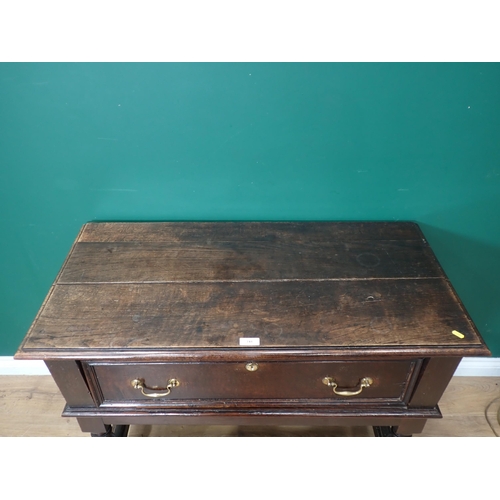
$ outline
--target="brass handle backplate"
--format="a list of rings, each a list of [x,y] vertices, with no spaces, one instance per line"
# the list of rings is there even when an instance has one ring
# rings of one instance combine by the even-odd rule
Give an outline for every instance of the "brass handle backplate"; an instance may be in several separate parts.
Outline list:
[[[352,389],[344,390],[346,389],[337,390],[338,385],[332,377],[324,377],[322,380],[323,383],[329,387],[332,387],[334,393],[341,396],[354,396],[360,394],[364,388],[370,387],[374,381],[369,377],[365,377],[360,380],[358,389],[350,390]]]
[[[246,364],[245,367],[248,371],[253,372],[257,370],[259,366],[258,363],[252,362],[250,362]]]
[[[162,389],[152,388],[147,387],[143,379],[134,379],[132,382],[132,386],[136,389],[141,390],[141,393],[145,396],[153,398],[158,398],[167,396],[171,393],[171,389],[180,385],[178,380],[173,378],[173,379],[168,380],[166,388]],[[145,392],[145,389],[151,391],[165,391],[163,392]]]

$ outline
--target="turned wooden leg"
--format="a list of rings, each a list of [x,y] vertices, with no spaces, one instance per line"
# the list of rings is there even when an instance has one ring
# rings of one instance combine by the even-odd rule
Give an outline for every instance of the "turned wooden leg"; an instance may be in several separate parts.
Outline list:
[[[117,425],[115,426],[114,427],[114,436],[117,437],[127,437],[130,425]]]
[[[413,434],[422,432],[426,422],[426,419],[409,419],[396,426],[373,426],[375,437],[411,437]]]
[[[397,433],[397,429],[396,427],[384,426],[374,426],[373,428],[375,437],[411,437],[411,433],[410,435],[404,435]]]
[[[106,425],[106,431],[103,433],[91,433],[91,437],[127,437],[128,432],[129,428],[129,425],[115,425],[117,426]]]
[[[91,418],[79,417],[77,419],[81,429],[84,432],[90,432],[92,437],[126,437],[128,433],[129,425],[119,425],[111,426],[113,425],[104,424],[100,418]]]

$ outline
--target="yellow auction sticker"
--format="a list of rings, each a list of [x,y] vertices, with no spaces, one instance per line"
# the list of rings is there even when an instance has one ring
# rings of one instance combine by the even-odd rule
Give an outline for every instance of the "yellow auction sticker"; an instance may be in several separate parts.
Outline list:
[[[456,330],[453,330],[452,333],[454,335],[461,339],[465,338],[465,335],[461,333]]]

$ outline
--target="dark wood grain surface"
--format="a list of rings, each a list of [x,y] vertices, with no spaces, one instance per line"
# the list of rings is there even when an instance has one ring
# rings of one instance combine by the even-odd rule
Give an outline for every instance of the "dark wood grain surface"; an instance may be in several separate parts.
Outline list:
[[[174,401],[220,399],[226,407],[229,399],[259,399],[259,405],[262,399],[320,399],[328,402],[341,401],[357,402],[371,401],[375,398],[389,402],[402,401],[416,363],[409,360],[389,360],[391,361],[291,362],[260,362],[255,372],[249,372],[245,367],[245,363],[232,362],[226,363],[141,363],[116,364],[93,363],[92,366],[104,399],[112,402],[139,401],[153,405],[171,405]],[[167,397],[159,399],[151,399],[143,395],[132,387],[131,381],[138,378],[143,379],[146,386],[160,388],[165,387],[169,379],[174,378],[179,381],[179,386],[173,389]],[[354,390],[358,388],[360,380],[364,377],[371,377],[373,382],[357,396],[341,396],[334,394],[333,390],[322,382],[323,377],[331,376],[341,389]],[[210,406],[214,405],[213,401],[209,401]],[[199,400],[191,403],[199,404]]]
[[[381,348],[385,346],[404,349],[425,346],[463,348],[476,355],[487,354],[487,350],[419,229],[413,223],[306,223],[180,223],[90,223],[83,228],[53,288],[17,356],[29,358],[31,352],[43,352],[46,359],[56,352],[133,349],[159,351],[175,348],[238,348],[240,337],[258,337],[262,348]],[[463,333],[464,338],[455,337],[453,330]]]
[[[240,283],[121,284],[58,286],[32,329],[29,348],[75,349],[160,348],[169,347],[238,347],[240,337],[259,337],[261,347],[340,346],[401,346],[436,345],[460,346],[480,344],[471,325],[457,306],[446,282],[433,280],[369,280],[365,281]],[[461,339],[452,334],[454,329],[466,336]]]
[[[416,224],[404,222],[251,222],[91,223],[83,227],[15,358],[22,359],[44,359],[68,404],[63,415],[77,417],[83,431],[107,436],[113,425],[196,423],[200,424],[363,425],[389,426],[404,436],[421,431],[427,418],[441,417],[437,404],[462,356],[490,354],[421,232]],[[322,381],[327,376],[336,382],[340,395]],[[142,393],[136,379],[150,391]],[[361,385],[366,376],[370,384]]]
[[[89,223],[85,225],[77,241],[84,242],[177,242],[182,244],[195,245],[209,243],[215,241],[237,242],[240,244],[245,241],[275,241],[279,239],[308,243],[318,240],[323,241],[327,238],[342,241],[416,240],[420,240],[424,237],[416,224],[408,222],[312,222],[305,222],[131,222]]]
[[[167,223],[129,224],[89,224],[83,232],[59,278],[59,283],[114,282],[199,281],[212,280],[225,281],[248,280],[318,279],[413,277],[443,277],[443,273],[426,242],[413,225],[399,225],[368,223],[360,225],[345,223]]]

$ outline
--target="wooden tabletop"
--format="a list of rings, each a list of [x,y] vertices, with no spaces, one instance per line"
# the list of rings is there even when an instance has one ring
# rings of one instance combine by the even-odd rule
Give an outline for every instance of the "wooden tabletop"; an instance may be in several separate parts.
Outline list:
[[[409,222],[180,222],[156,223],[89,223],[83,227],[25,340],[16,355],[17,359],[54,359],[60,357],[114,356],[118,353],[164,353],[181,349],[241,349],[240,339],[258,339],[257,349],[387,350],[461,356],[490,354],[417,225]]]

